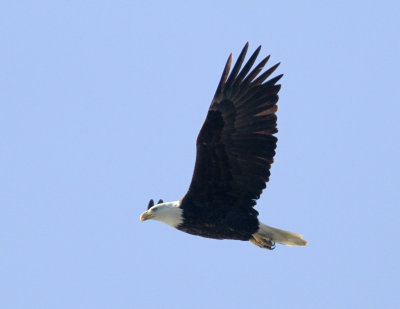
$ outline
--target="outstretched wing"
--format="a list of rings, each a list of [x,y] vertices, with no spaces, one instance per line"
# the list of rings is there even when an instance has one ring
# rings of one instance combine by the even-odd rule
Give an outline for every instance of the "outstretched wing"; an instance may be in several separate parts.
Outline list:
[[[232,59],[232,53],[229,57],[205,121],[197,138],[197,153],[193,177],[188,191],[182,201],[195,201],[197,205],[208,203],[230,205],[237,207],[253,207],[265,187],[270,175],[270,169],[275,153],[277,139],[274,135],[277,131],[277,104],[280,85],[275,84],[283,76],[281,75],[264,82],[276,69],[279,63],[259,75],[268,60],[269,56],[264,59],[250,72],[253,65],[260,51],[261,46],[257,48],[246,64],[241,69],[248,47],[248,42],[243,49],[230,74],[229,75]]]

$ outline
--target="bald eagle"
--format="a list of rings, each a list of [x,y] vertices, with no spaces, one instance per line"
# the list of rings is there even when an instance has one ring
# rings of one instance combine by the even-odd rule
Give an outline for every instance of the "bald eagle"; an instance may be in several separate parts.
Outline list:
[[[277,139],[274,135],[277,131],[277,112],[278,93],[281,86],[277,83],[282,75],[266,80],[277,69],[279,63],[260,74],[270,56],[265,58],[251,71],[262,46],[257,48],[245,65],[241,68],[248,49],[248,42],[241,52],[231,72],[232,54],[228,58],[215,94],[208,111],[207,116],[197,138],[196,147],[197,151],[193,177],[188,191],[181,200],[165,203],[161,200],[155,205],[151,199],[147,210],[140,215],[141,221],[152,219],[160,221],[186,233],[214,239],[230,239],[248,241],[262,248],[273,249],[276,243],[292,246],[303,246],[307,244],[301,235],[268,226],[258,220],[258,213],[254,207],[269,179],[271,166],[275,153]]]

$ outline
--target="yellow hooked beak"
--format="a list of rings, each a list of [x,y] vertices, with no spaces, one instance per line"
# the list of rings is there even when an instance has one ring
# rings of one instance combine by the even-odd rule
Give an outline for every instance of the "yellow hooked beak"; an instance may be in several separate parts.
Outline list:
[[[151,218],[152,216],[152,214],[150,212],[146,211],[142,213],[140,217],[141,222],[142,221],[145,221]]]

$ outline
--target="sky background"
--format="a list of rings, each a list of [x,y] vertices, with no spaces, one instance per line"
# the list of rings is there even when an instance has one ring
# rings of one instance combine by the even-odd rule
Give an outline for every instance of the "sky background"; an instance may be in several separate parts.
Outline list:
[[[218,1],[99,1],[0,1],[0,308],[69,308],[230,308],[399,308],[399,239],[400,77],[399,1]],[[192,175],[195,157],[195,139],[204,119],[229,53],[233,52],[235,58],[248,40],[251,52],[259,45],[263,46],[261,56],[271,55],[270,65],[282,62],[276,74],[284,73],[278,111],[279,141],[270,183],[258,203],[259,217],[264,223],[303,234],[309,245],[301,248],[279,246],[273,251],[263,250],[247,242],[210,240],[182,233],[156,221],[140,222],[139,216],[146,208],[149,199],[177,200],[186,192]]]

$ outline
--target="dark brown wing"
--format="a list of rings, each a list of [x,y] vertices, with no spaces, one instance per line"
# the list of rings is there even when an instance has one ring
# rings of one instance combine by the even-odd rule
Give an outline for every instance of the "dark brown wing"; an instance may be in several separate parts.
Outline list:
[[[183,200],[195,202],[198,206],[202,203],[221,205],[231,205],[237,207],[253,207],[260,196],[270,175],[270,169],[275,153],[277,139],[273,134],[277,132],[277,104],[280,86],[275,83],[283,76],[281,75],[264,82],[280,64],[275,65],[260,75],[259,74],[268,60],[269,56],[264,59],[250,72],[253,65],[259,53],[261,46],[256,50],[242,69],[241,69],[248,47],[248,42],[243,49],[228,78],[232,60],[232,53],[229,57],[205,121],[197,138],[197,153],[195,167],[191,185]]]

